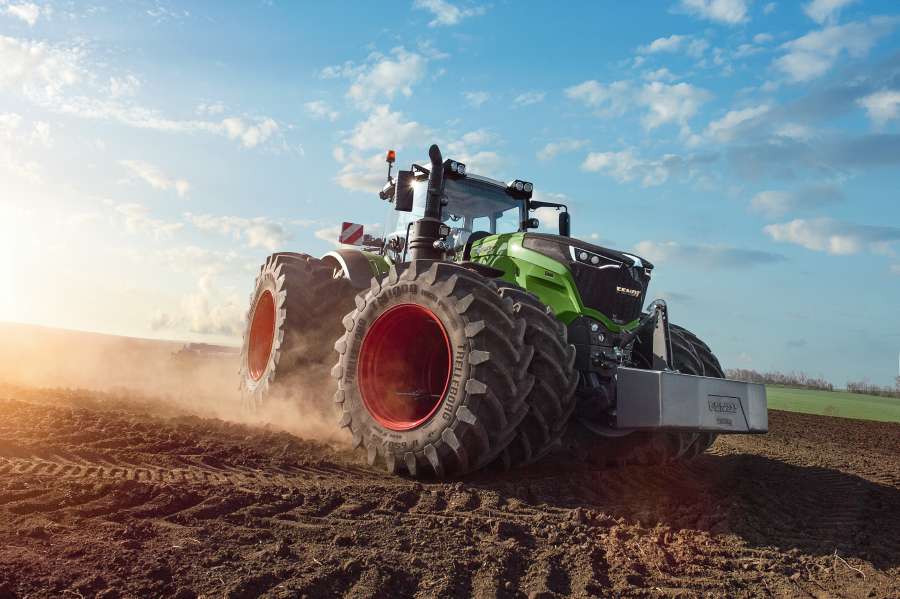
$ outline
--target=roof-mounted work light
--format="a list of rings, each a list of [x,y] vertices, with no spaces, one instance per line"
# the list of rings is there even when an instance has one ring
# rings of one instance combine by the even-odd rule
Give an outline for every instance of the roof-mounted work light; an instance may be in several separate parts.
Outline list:
[[[524,199],[530,199],[533,194],[533,183],[524,181],[518,179],[508,184],[507,192],[514,197]]]
[[[445,170],[449,175],[454,176],[466,176],[466,165],[462,163],[458,162],[454,160],[447,160],[444,164]]]

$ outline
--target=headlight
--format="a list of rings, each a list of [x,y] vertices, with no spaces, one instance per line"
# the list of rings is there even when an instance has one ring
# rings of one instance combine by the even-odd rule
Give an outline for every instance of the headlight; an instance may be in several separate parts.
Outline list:
[[[572,246],[568,246],[570,256],[573,261],[601,269],[610,268],[616,268],[628,265],[627,264],[585,249]]]

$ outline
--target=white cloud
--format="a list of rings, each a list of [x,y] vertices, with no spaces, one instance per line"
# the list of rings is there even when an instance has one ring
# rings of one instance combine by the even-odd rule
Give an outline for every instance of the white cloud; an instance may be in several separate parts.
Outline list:
[[[129,170],[134,174],[146,182],[154,188],[164,190],[174,189],[179,197],[184,197],[190,189],[190,184],[187,180],[178,178],[171,178],[164,173],[160,168],[148,162],[137,160],[122,160],[118,162]]]
[[[239,140],[244,147],[251,148],[265,142],[273,135],[279,131],[279,126],[277,122],[270,118],[263,118],[254,123],[245,120],[237,117],[231,117],[223,120],[222,124],[229,139]]]
[[[664,38],[657,38],[650,45],[639,48],[639,52],[646,53],[669,52],[675,52],[681,49],[683,42],[690,36],[688,36],[674,34]]]
[[[489,176],[497,177],[502,164],[502,159],[496,151],[482,150],[476,151],[464,151],[460,153],[455,153],[453,157],[466,164],[468,171]]]
[[[44,105],[48,109],[86,119],[99,120],[112,120],[131,127],[176,133],[190,133],[203,132],[221,135],[238,142],[246,148],[254,148],[269,141],[279,133],[281,128],[277,122],[269,117],[229,117],[219,121],[197,120],[178,120],[168,118],[153,109],[83,96],[75,96]]]
[[[690,14],[711,21],[732,25],[748,21],[747,11],[749,0],[680,0],[680,8]]]
[[[355,81],[350,87],[347,95],[358,105],[364,108],[368,108],[381,97],[391,100],[398,94],[408,97],[412,95],[412,86],[424,77],[426,70],[427,59],[420,54],[407,51],[402,47],[398,47],[391,50],[392,57],[373,55],[374,62],[358,72],[355,76]]]
[[[637,97],[638,101],[650,110],[642,120],[646,129],[650,130],[668,123],[674,123],[686,126],[688,120],[695,115],[701,104],[710,99],[711,95],[706,91],[686,83],[679,83],[670,85],[659,82],[647,83]]]
[[[730,111],[720,119],[711,122],[706,129],[706,135],[720,142],[724,142],[731,141],[736,135],[740,131],[741,127],[753,121],[769,112],[770,108],[767,104]]]
[[[566,139],[555,142],[551,142],[545,145],[541,150],[536,153],[539,160],[548,160],[554,158],[560,154],[575,151],[587,145],[587,140]]]
[[[860,225],[828,218],[818,218],[810,220],[797,219],[784,223],[767,225],[762,230],[775,241],[794,244],[815,251],[823,251],[830,254],[841,255],[855,254],[867,249],[872,252],[883,253],[889,244],[900,240],[900,227]]]
[[[463,135],[460,140],[462,144],[469,145],[482,145],[493,141],[495,137],[492,133],[485,129],[480,129],[468,132]],[[451,144],[451,149],[454,144]]]
[[[891,273],[896,275],[900,275],[900,263],[896,264],[894,264],[890,266],[890,271]]]
[[[485,148],[484,145],[496,141],[495,136],[485,129],[481,129],[468,132],[457,139],[441,146],[446,148],[446,155],[466,164],[468,172],[476,173],[496,177],[502,162],[500,156],[494,151]]]
[[[777,8],[777,3],[773,2],[768,2],[770,3],[765,4],[763,8],[763,14],[765,15],[769,15],[773,13]]]
[[[590,172],[600,172],[622,183],[638,180],[645,187],[658,186],[673,178],[686,181],[704,179],[710,164],[716,159],[715,155],[693,155],[685,157],[674,154],[666,154],[656,159],[645,159],[636,154],[631,148],[618,152],[590,152],[581,165],[582,170]]]
[[[109,93],[112,98],[131,97],[135,95],[143,83],[135,76],[130,74],[123,77],[111,77],[109,81]]]
[[[792,194],[785,191],[770,191],[762,191],[752,198],[751,203],[751,208],[756,212],[762,213],[768,216],[773,217],[781,216],[788,212],[790,204],[792,200]]]
[[[832,23],[838,19],[840,13],[843,8],[857,2],[859,0],[813,0],[803,7],[804,12],[813,20],[820,24],[827,23]]]
[[[8,15],[18,18],[25,22],[30,26],[34,26],[38,20],[42,12],[41,7],[34,3],[30,2],[22,3],[11,3],[7,5],[4,10]]]
[[[638,48],[639,52],[645,54],[668,53],[674,53],[683,51],[689,56],[699,59],[709,46],[709,44],[706,40],[688,35],[673,34],[667,37],[662,37],[656,39],[648,45]]]
[[[648,81],[668,81],[670,82],[678,79],[679,77],[675,75],[667,68],[663,67],[655,70],[643,73],[642,78]]]
[[[670,173],[662,161],[649,161],[638,158],[631,149],[618,152],[589,153],[581,165],[582,170],[590,172],[601,172],[620,182],[629,182],[636,179],[640,179],[643,186],[647,187],[660,185],[668,180]]]
[[[883,90],[866,96],[857,100],[857,103],[866,110],[869,118],[875,125],[881,126],[891,120],[900,118],[900,90]]]
[[[805,35],[782,45],[782,49],[786,50],[786,54],[775,60],[774,65],[793,81],[802,82],[818,78],[827,72],[844,52],[854,59],[864,57],[880,38],[889,34],[896,26],[900,18],[877,16],[863,22],[853,22],[838,26],[829,26]]]
[[[769,190],[758,193],[752,198],[750,206],[752,210],[770,218],[776,218],[791,212],[813,210],[829,204],[837,203],[844,200],[844,195],[841,189],[836,186],[827,184],[825,185],[816,185],[789,192],[785,191]]]
[[[334,225],[319,229],[314,232],[314,236],[319,239],[328,242],[337,248],[341,247],[341,243],[339,241],[341,230],[341,225]]]
[[[393,149],[399,149],[411,141],[423,138],[425,130],[420,124],[414,121],[405,121],[401,112],[392,112],[388,105],[375,106],[366,120],[357,124],[346,141],[355,148],[361,150],[376,148],[380,150]]]
[[[269,117],[230,117],[220,121],[200,120],[179,120],[167,118],[155,110],[124,101],[140,87],[140,80],[132,76],[103,79],[86,67],[84,53],[79,47],[52,46],[44,42],[36,42],[0,36],[0,90],[9,89],[20,93],[29,100],[45,110],[95,120],[110,120],[135,128],[184,133],[207,132],[238,140],[244,147],[252,148],[265,142],[281,131],[278,123]],[[83,92],[85,87],[89,93],[68,93],[76,88]]]
[[[642,119],[645,129],[651,130],[668,123],[675,123],[682,127],[683,133],[687,133],[687,122],[695,115],[702,104],[711,98],[709,92],[686,83],[668,84],[658,81],[647,82],[639,89],[635,89],[630,81],[616,81],[607,86],[593,80],[589,80],[565,90],[566,96],[597,109],[596,114],[605,117],[621,116],[628,110],[636,106],[647,108],[647,112]]]
[[[226,111],[225,105],[221,102],[204,103],[199,104],[196,109],[197,114],[214,116],[222,114]]]
[[[463,96],[467,103],[475,108],[478,108],[490,99],[490,95],[488,92],[480,91],[463,92]]]
[[[33,131],[31,137],[33,141],[45,147],[50,147],[54,144],[51,135],[51,128],[48,122],[39,121],[34,124]]]
[[[688,267],[701,268],[745,268],[784,261],[784,257],[780,254],[757,250],[746,249],[720,245],[703,245],[685,244],[674,241],[666,241],[660,242],[645,240],[638,243],[635,247],[635,253],[655,263],[674,262]]]
[[[595,80],[589,80],[563,90],[568,98],[581,102],[590,107],[597,109],[597,113],[603,116],[620,116],[625,113],[629,106],[632,96],[632,84],[628,81],[615,81],[608,85],[604,85]]]
[[[335,180],[340,186],[348,190],[374,193],[381,190],[386,181],[386,169],[384,152],[363,156],[357,153],[345,155],[342,149],[336,148],[335,159],[342,164]]]
[[[22,116],[15,113],[0,113],[0,169],[6,171],[7,175],[27,181],[31,183],[36,183],[42,180],[42,168],[36,161],[27,159],[26,155],[29,147],[37,145],[48,147],[52,146],[50,127],[48,123],[40,121],[35,122],[29,127]]]
[[[10,88],[17,89],[26,95],[41,98],[55,98],[64,88],[74,85],[84,77],[83,54],[79,48],[55,47],[43,42],[28,41],[0,35],[0,63],[3,67],[0,71],[0,88]]]
[[[199,229],[206,231],[211,231],[230,236],[236,240],[243,241],[247,247],[259,247],[273,251],[283,248],[291,235],[281,223],[262,217],[248,218],[232,216],[219,216],[215,215],[184,213],[185,219]]]
[[[178,272],[186,272],[198,275],[212,271],[222,271],[225,265],[229,265],[235,262],[239,257],[238,253],[232,249],[225,251],[218,251],[193,245],[179,246],[162,248],[155,252],[155,256],[164,264],[166,268]]]
[[[24,125],[24,120],[21,115],[14,113],[0,113],[0,139],[18,144],[33,145],[39,145],[45,147],[52,147],[53,143],[50,124],[43,121],[37,121],[33,123],[30,129]]]
[[[774,40],[773,34],[765,33],[760,33],[753,36],[753,42],[757,44],[765,44],[770,42]]]
[[[187,295],[183,301],[183,308],[188,320],[190,331],[195,333],[204,334],[237,336],[243,333],[245,307],[238,296],[234,294],[224,297],[216,287],[213,273],[205,273],[198,281],[197,291]]]
[[[487,6],[473,6],[462,8],[445,0],[414,0],[413,8],[430,11],[434,17],[429,23],[429,27],[448,26],[456,25],[466,18],[483,15],[486,12]]]
[[[170,239],[175,232],[183,228],[183,223],[168,222],[152,217],[149,210],[144,205],[137,203],[112,204],[115,212],[122,217],[126,230],[132,233],[139,233],[143,232],[150,233],[156,240]]]
[[[339,65],[330,65],[325,67],[319,72],[319,76],[323,79],[353,78],[359,75],[367,68],[366,65],[359,65],[352,61],[346,61]]]
[[[220,335],[238,337],[244,329],[244,307],[236,293],[226,297],[216,288],[214,278],[216,273],[206,272],[199,277],[196,290],[184,296],[181,302],[180,313],[175,315],[157,310],[150,319],[149,326],[152,331],[171,330],[187,328],[190,332],[205,335]]]
[[[327,120],[334,122],[339,118],[339,113],[331,108],[326,102],[319,100],[304,103],[304,108],[308,115],[316,119]]]
[[[545,92],[539,91],[529,91],[518,95],[514,98],[513,103],[518,106],[526,106],[536,104],[542,102],[546,96]]]
[[[750,44],[740,44],[734,51],[732,56],[736,59],[746,58],[762,52],[764,48]]]

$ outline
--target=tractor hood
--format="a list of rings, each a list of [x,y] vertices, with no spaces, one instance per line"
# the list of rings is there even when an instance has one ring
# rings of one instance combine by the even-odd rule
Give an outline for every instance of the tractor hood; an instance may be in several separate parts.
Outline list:
[[[567,262],[573,258],[573,250],[575,250],[575,259],[577,259],[577,250],[582,250],[589,255],[587,259],[590,263],[590,256],[595,255],[604,263],[613,263],[644,268],[651,270],[655,267],[647,260],[634,255],[592,244],[578,239],[556,235],[537,233],[526,233],[523,237],[523,246],[563,262]]]
[[[527,233],[523,235],[522,247],[538,252],[565,265],[571,273],[583,304],[606,315],[614,322],[621,325],[632,321],[640,316],[649,283],[653,265],[646,260],[634,255],[598,246],[568,237],[535,233]]]

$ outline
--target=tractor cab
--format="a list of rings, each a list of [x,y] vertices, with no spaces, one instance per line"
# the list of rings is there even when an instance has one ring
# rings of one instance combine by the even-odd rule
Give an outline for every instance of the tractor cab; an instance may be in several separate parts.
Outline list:
[[[551,207],[562,211],[560,219],[560,233],[568,236],[568,214],[565,205],[532,201],[533,183],[518,180],[509,183],[468,173],[465,164],[452,160],[445,160],[441,166],[443,173],[440,195],[441,246],[447,253],[463,258],[467,244],[490,235],[521,232],[538,227],[540,223],[534,218],[530,218],[530,212],[541,207]],[[391,177],[389,168],[388,181],[380,194],[381,198],[394,203],[394,210],[386,227],[385,252],[394,262],[406,262],[411,229],[416,222],[425,217],[428,203],[430,170],[415,163],[409,171],[399,171],[396,181]],[[388,164],[392,165],[393,152],[388,152]]]
[[[446,239],[448,249],[455,253],[462,252],[466,244],[474,234],[477,239],[489,235],[520,231],[526,208],[525,202],[507,195],[505,183],[476,175],[463,178],[446,180],[444,188],[444,204],[441,221],[447,226]],[[387,247],[405,248],[408,232],[413,223],[424,216],[427,192],[427,179],[415,181],[411,184],[412,202],[410,211],[393,211],[387,229]]]

